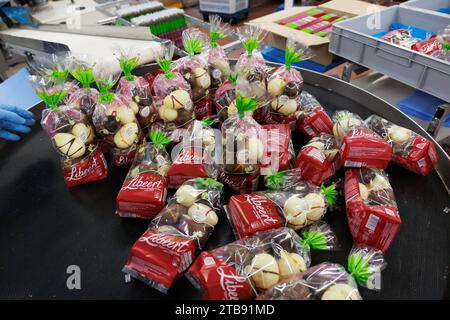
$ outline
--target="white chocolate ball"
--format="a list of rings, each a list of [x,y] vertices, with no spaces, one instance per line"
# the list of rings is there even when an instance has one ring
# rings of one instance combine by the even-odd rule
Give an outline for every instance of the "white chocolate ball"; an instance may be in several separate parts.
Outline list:
[[[122,126],[114,136],[114,142],[115,146],[121,149],[126,149],[132,146],[137,141],[139,130],[138,126],[136,123],[132,122]]]
[[[207,224],[211,226],[215,226],[218,222],[218,217],[214,209],[204,204],[200,203],[194,203],[193,205],[189,207],[188,211],[188,215],[197,223],[203,223]]]
[[[126,106],[121,106],[116,109],[116,115],[119,119],[121,124],[123,125],[136,121],[135,114],[131,108]]]
[[[307,214],[310,208],[309,203],[303,199],[296,195],[289,198],[285,203],[283,207],[286,219],[288,223],[292,228],[296,230],[300,228],[306,224]]]
[[[289,253],[284,250],[280,253],[280,257],[277,261],[280,273],[280,280],[286,279],[293,275],[306,270],[306,264],[304,260],[301,256],[296,253]]]
[[[279,282],[279,268],[277,263],[274,257],[267,253],[261,253],[254,256],[250,265],[245,270],[250,277],[253,281],[256,287],[260,289],[266,289],[271,287]]]
[[[168,164],[163,164],[165,165],[160,165],[158,168],[158,174],[164,177],[166,177],[169,169],[170,167],[170,165]]]
[[[131,109],[134,113],[135,115],[139,112],[139,108],[136,102],[135,101],[131,101],[130,100],[129,105]]]
[[[285,88],[286,84],[286,83],[283,79],[279,78],[276,78],[269,81],[268,86],[268,91],[271,95],[276,96],[278,96],[282,94]]]
[[[193,72],[193,74],[195,78],[195,86],[199,88],[206,89],[210,87],[211,85],[211,79],[209,74],[206,69],[200,68],[195,68]]]
[[[313,141],[309,142],[306,146],[308,146],[316,148],[320,150],[324,150],[325,148],[325,144],[323,142],[319,141]]]
[[[261,158],[262,158],[264,151],[264,146],[260,139],[254,136],[253,136],[246,140],[246,149],[248,152],[248,156],[250,160],[257,160]]]
[[[73,126],[73,127],[71,132],[85,144],[87,145],[93,142],[95,136],[93,128],[91,125],[82,123],[78,123]]]
[[[73,159],[80,157],[84,155],[86,150],[85,145],[81,140],[74,135],[67,133],[58,133],[53,137],[56,146],[61,153],[70,158]]]
[[[321,298],[321,300],[361,300],[361,297],[357,289],[347,284],[346,284],[341,283],[330,286],[324,293]]]
[[[325,213],[326,206],[325,201],[323,196],[317,193],[310,193],[304,197],[304,200],[309,204],[310,208],[310,209],[307,213],[307,219],[310,221],[316,221],[322,218]]]
[[[328,160],[331,161],[334,159],[339,152],[339,149],[331,149],[327,150],[324,150],[324,153]]]
[[[370,191],[377,191],[391,188],[388,180],[383,176],[379,174],[376,174],[374,178],[371,182],[369,186]]]
[[[201,142],[203,146],[208,146],[215,145],[215,138],[214,131],[211,129],[203,129],[198,133],[197,140],[198,138]]]
[[[359,119],[354,117],[348,117],[350,118],[343,119],[335,123],[333,127],[333,133],[336,139],[340,140],[344,138],[347,133],[355,127],[357,126],[361,126],[363,122]]]
[[[281,114],[285,116],[289,116],[296,112],[297,108],[297,103],[295,99],[291,99],[287,98],[287,97],[283,99],[284,95],[273,100],[271,104],[271,109],[272,107],[273,111]]]
[[[159,108],[158,112],[161,119],[162,120],[166,122],[172,122],[176,120],[178,116],[178,112],[176,109],[170,108],[165,105],[164,105]]]
[[[235,104],[235,101],[234,101],[232,102],[231,102],[227,109],[227,113],[229,116],[232,115],[236,115],[238,112],[237,108]]]
[[[412,133],[411,130],[398,126],[397,127],[396,125],[391,127],[388,131],[388,136],[393,142],[401,145],[409,141],[411,138]]]
[[[199,190],[195,189],[193,186],[189,185],[183,185],[176,191],[175,195],[176,197],[176,201],[180,204],[186,207],[191,207],[195,202],[197,198],[200,193]]]
[[[162,104],[168,108],[174,109],[178,109],[185,108],[190,110],[192,107],[192,101],[189,92],[188,91],[179,89],[172,92],[167,96],[165,97]]]
[[[360,195],[363,200],[367,200],[368,198],[369,192],[367,188],[364,184],[360,183],[359,184],[359,191]]]

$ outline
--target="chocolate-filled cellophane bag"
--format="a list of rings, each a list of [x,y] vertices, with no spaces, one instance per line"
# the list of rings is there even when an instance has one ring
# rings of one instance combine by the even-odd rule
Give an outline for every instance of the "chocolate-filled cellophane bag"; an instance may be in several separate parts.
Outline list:
[[[286,123],[285,124],[281,123],[281,124],[262,125],[261,128],[265,134],[261,134],[266,138],[263,139],[265,154],[260,161],[261,165],[261,175],[267,175],[275,173],[281,170],[285,170],[289,168],[295,156],[293,145],[291,137],[292,132],[290,124]]]
[[[237,81],[239,74],[236,72],[231,72],[228,76],[226,80],[221,84],[219,88],[215,91],[213,103],[219,119],[223,123],[228,117],[228,107],[231,105],[235,105],[235,102],[237,94],[236,91]],[[232,108],[230,110],[230,115],[234,115],[237,111]]]
[[[211,78],[211,91],[213,92],[223,84],[227,80],[231,70],[225,51],[219,43],[219,40],[223,39],[231,34],[230,25],[221,23],[221,17],[217,15],[209,15],[209,21],[210,27],[209,34],[210,40],[209,47],[205,52],[208,68]]]
[[[95,80],[100,93],[97,104],[93,113],[92,119],[96,132],[102,139],[102,149],[112,153],[114,164],[118,166],[131,164],[134,158],[137,147],[142,141],[144,137],[134,112],[128,103],[129,101],[123,96],[115,94],[109,91],[115,84],[121,74],[114,74],[112,70],[112,66],[106,63],[99,63],[93,69]]]
[[[174,47],[170,46],[165,49],[164,55],[156,60],[163,72],[156,75],[153,85],[153,89],[155,94],[153,102],[158,111],[159,119],[163,127],[163,131],[171,131],[179,128],[183,128],[195,119],[191,87],[181,73],[171,71],[172,59]]]
[[[262,232],[236,241],[210,251],[203,251],[192,265],[186,275],[193,285],[202,292],[202,300],[246,300],[254,298],[260,292],[271,287],[280,281],[307,269],[311,263],[310,253],[301,245],[299,236],[292,230],[285,228]]]
[[[297,128],[309,139],[313,138],[322,133],[333,134],[333,122],[332,120],[325,110],[317,100],[316,98],[306,91],[302,91],[301,95],[299,99],[299,110],[297,114]]]
[[[151,222],[149,228],[134,244],[127,262],[122,271],[164,293],[170,288],[174,281],[178,279],[189,267],[198,253],[204,246],[218,222],[222,195],[222,184],[213,179],[196,178],[185,182],[168,202],[166,206]]]
[[[450,63],[450,25],[449,25],[441,32],[439,32],[436,38],[439,42],[442,48],[439,50],[437,50],[431,54],[432,56],[445,61],[449,61]]]
[[[177,188],[186,181],[197,177],[202,178],[212,178],[216,179],[218,174],[217,164],[218,160],[217,158],[221,154],[215,154],[216,148],[222,148],[219,131],[213,130],[210,126],[215,120],[206,118],[201,121],[195,120],[190,123],[185,130],[176,130],[175,140],[180,141],[172,150],[173,162],[169,168],[167,176],[169,188]]]
[[[376,115],[373,115],[365,120],[366,125],[375,132],[386,140],[391,145],[392,157],[393,162],[407,169],[424,176],[433,171],[438,161],[434,143],[409,129],[395,125],[395,124],[387,120]]]
[[[349,227],[355,242],[365,244],[379,249],[384,252],[388,249],[395,237],[401,225],[401,220],[395,198],[394,192],[390,184],[388,176],[383,170],[375,169],[352,169],[346,170],[344,185],[345,193],[346,209]]]
[[[339,147],[334,136],[326,133],[320,133],[319,135],[313,138],[304,146],[300,150],[295,161],[294,168],[298,168],[302,179],[313,183],[319,185],[332,177],[340,168],[341,164],[340,162]]]
[[[298,112],[300,108],[301,95],[303,87],[303,79],[300,71],[292,66],[292,64],[312,58],[314,55],[307,45],[301,42],[297,42],[291,38],[288,38],[286,43],[285,58],[285,65],[277,68],[269,75],[267,89],[271,97],[270,105],[267,105],[267,111],[261,121],[265,124],[289,123],[295,126],[295,122],[298,117]]]
[[[305,272],[296,274],[267,290],[257,297],[257,300],[363,300],[358,290],[358,284],[370,290],[381,290],[381,271],[385,269],[386,265],[384,258],[381,252],[370,247],[354,245],[348,258],[347,267],[348,273],[342,265],[329,262],[325,262],[311,267]]]
[[[194,28],[191,28],[184,30],[182,35],[184,48],[188,55],[173,62],[172,71],[179,72],[190,85],[193,102],[193,108],[196,119],[200,120],[204,118],[212,115],[212,97],[210,92],[211,82],[211,77],[208,71],[207,61],[205,61],[199,53],[206,51],[208,41],[205,34],[198,29]]]
[[[157,118],[157,112],[154,106],[149,83],[144,77],[133,75],[132,72],[139,64],[140,60],[140,56],[131,50],[126,53],[122,48],[119,52],[118,60],[124,75],[119,80],[116,93],[126,99],[134,113],[140,125],[142,130],[147,129]]]
[[[236,114],[226,119],[222,126],[223,161],[219,168],[219,180],[223,183],[235,193],[249,193],[256,190],[258,183],[260,172],[260,161],[264,155],[264,145],[261,138],[261,127],[252,117],[252,112],[256,107],[256,100],[238,95],[236,98]]]
[[[35,87],[37,95],[45,102],[48,107],[42,111],[41,125],[50,138],[55,150],[60,154],[62,167],[65,181],[68,187],[71,187],[86,183],[104,179],[108,176],[108,171],[106,162],[102,152],[98,146],[94,129],[88,118],[80,110],[68,105],[62,105],[58,106],[67,95],[64,84],[57,84],[47,79],[37,76],[30,76],[29,79]]]
[[[129,217],[151,219],[155,217],[164,207],[167,194],[167,185],[166,180],[167,172],[171,163],[169,155],[164,147],[171,142],[162,132],[156,131],[152,131],[149,135],[151,142],[144,143],[138,147],[133,163],[116,198],[116,214],[122,217]]]
[[[85,56],[80,58],[76,58],[72,57],[70,65],[70,73],[80,84],[80,88],[71,93],[68,99],[68,103],[83,112],[92,123],[92,116],[99,98],[99,92],[95,88],[91,88],[91,86],[95,81],[93,74],[93,68],[95,64],[90,57]]]
[[[300,181],[291,186],[287,185],[283,188],[278,190],[270,190],[260,191],[248,194],[237,195],[230,197],[226,210],[227,215],[231,223],[236,238],[241,238],[262,231],[286,226],[294,230],[298,230],[319,220],[324,216],[327,210],[328,206],[334,203],[336,195],[333,185],[326,187],[318,187],[308,182]]]
[[[333,133],[340,147],[339,151],[342,165],[345,167],[368,168],[372,168],[385,169],[391,159],[391,147],[389,143],[372,130],[367,127],[359,116],[348,111],[343,110],[335,112],[333,116],[334,124],[333,129]]]

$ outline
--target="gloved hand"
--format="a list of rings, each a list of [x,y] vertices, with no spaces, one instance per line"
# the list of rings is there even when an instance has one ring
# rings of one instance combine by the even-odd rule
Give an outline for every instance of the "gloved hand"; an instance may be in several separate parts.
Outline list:
[[[33,114],[30,112],[14,106],[4,105],[0,105],[0,137],[7,140],[16,141],[20,140],[20,136],[10,132],[10,131],[22,133],[27,133],[31,131],[30,126],[34,125],[35,122],[33,118]]]

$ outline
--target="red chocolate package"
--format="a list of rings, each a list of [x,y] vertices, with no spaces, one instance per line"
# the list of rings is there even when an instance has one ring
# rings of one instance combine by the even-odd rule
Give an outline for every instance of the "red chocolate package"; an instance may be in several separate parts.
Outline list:
[[[251,116],[252,111],[256,108],[256,100],[238,95],[235,104],[237,114],[226,119],[222,126],[223,159],[222,164],[219,168],[219,174],[218,179],[233,191],[237,193],[249,193],[256,190],[258,182],[260,170],[260,162],[264,155],[264,144],[261,138],[261,127]]]
[[[320,104],[312,95],[305,91],[303,91],[300,98],[300,109],[298,113],[297,122],[297,127],[306,137],[310,139],[315,137],[321,133],[326,133],[331,134],[333,127],[333,122],[322,106]]]
[[[180,187],[165,207],[152,221],[149,228],[134,244],[127,262],[123,269],[124,272],[164,293],[166,293],[173,283],[188,269],[199,250],[203,248],[218,221],[218,217],[222,195],[222,184],[212,179],[197,178],[188,181]]]
[[[99,99],[92,116],[92,120],[97,134],[103,138],[103,142],[108,146],[112,153],[115,165],[118,166],[131,164],[134,158],[137,146],[141,143],[144,137],[133,110],[124,96],[118,96],[108,91],[116,84],[119,75],[112,74],[111,65],[99,63],[93,68],[94,77],[100,92]]]
[[[347,111],[337,111],[333,116],[334,124],[333,129],[333,133],[340,146],[339,151],[342,165],[345,167],[372,168],[385,169],[391,158],[391,148],[388,142],[366,126],[359,116]]]
[[[301,100],[301,94],[303,86],[303,79],[299,70],[292,68],[292,64],[309,59],[314,55],[312,51],[305,44],[297,42],[289,37],[286,43],[285,61],[285,65],[275,70],[268,79],[268,92],[271,96],[271,101],[268,112],[263,120],[263,124],[289,123],[294,125],[297,118]]]
[[[291,126],[288,124],[275,124],[271,125],[261,125],[263,135],[264,147],[266,151],[262,159],[260,160],[261,164],[261,174],[271,174],[278,171],[288,169],[295,155],[291,138]]]
[[[399,29],[395,30],[392,30],[380,38],[393,44],[402,46],[411,49],[414,45],[420,41],[420,39],[414,38],[409,30],[405,29]]]
[[[169,131],[184,127],[194,120],[195,117],[192,96],[191,86],[180,73],[171,71],[172,58],[174,49],[173,44],[165,49],[164,56],[156,60],[158,64],[164,72],[157,75],[153,83],[153,88],[155,95],[153,101],[154,105],[158,111],[159,119],[163,125],[163,131]]]
[[[216,142],[217,138],[214,130],[207,124],[208,120],[202,121],[195,120],[189,124],[188,128],[184,130],[179,130],[173,133],[175,140],[181,142],[174,147],[171,154],[176,154],[174,158],[173,162],[168,171],[168,182],[169,188],[177,188],[186,181],[197,177],[204,178],[217,178],[218,173],[216,161],[214,157],[216,147],[221,145]]]
[[[276,174],[271,177],[276,177],[278,180],[268,178],[266,181],[274,187],[283,187],[278,190],[271,190],[261,191],[250,194],[243,194],[230,197],[226,211],[236,237],[238,239],[258,232],[286,226],[295,230],[298,230],[319,220],[325,215],[328,205],[333,203],[335,198],[334,188],[319,187],[307,182],[296,182],[295,185],[289,185],[280,181],[283,178],[281,174]]]
[[[428,55],[432,55],[437,52],[438,52],[443,49],[442,45],[436,37],[437,36],[433,36],[428,39],[423,41],[420,41],[412,45],[411,49]]]
[[[208,252],[204,251],[195,261],[186,275],[193,285],[202,291],[202,300],[246,300],[254,298],[258,293],[276,284],[280,281],[307,269],[310,264],[310,253],[300,243],[300,239],[296,233],[286,228],[263,232],[242,239]]]
[[[195,118],[199,120],[212,115],[212,99],[210,93],[211,81],[211,77],[208,71],[208,67],[198,54],[205,50],[207,46],[207,40],[205,35],[199,30],[195,28],[190,28],[183,31],[183,45],[188,55],[175,61],[172,68],[172,71],[180,73],[189,84],[191,89],[193,102],[193,109],[195,114]]]
[[[398,126],[387,120],[375,115],[371,115],[365,122],[367,126],[386,140],[392,146],[392,161],[397,164],[407,169],[424,176],[433,171],[437,163],[437,156],[434,144],[432,141],[428,140],[408,129]]]
[[[301,173],[302,179],[313,183],[319,185],[332,177],[339,169],[341,165],[340,161],[339,148],[334,136],[326,133],[322,133],[309,141],[306,145],[302,147],[297,156],[294,166],[294,168],[298,168]]]
[[[122,96],[127,101],[134,113],[142,129],[148,128],[157,118],[157,112],[152,102],[151,90],[148,82],[144,77],[132,75],[132,71],[140,64],[140,56],[131,51],[127,52],[120,50],[118,59],[122,70],[124,74],[119,80],[117,88],[117,94]]]
[[[49,107],[42,112],[41,124],[43,128],[48,134],[55,149],[61,155],[61,166],[63,170],[64,179],[68,187],[73,187],[81,184],[104,179],[108,176],[108,172],[106,162],[102,152],[98,147],[94,129],[87,116],[78,109],[71,106],[57,106],[60,102],[67,94],[63,84],[56,84],[53,82],[37,76],[30,76],[29,79],[35,87],[36,93]]]
[[[373,169],[347,169],[345,176],[345,198],[349,227],[355,242],[373,247],[386,252],[396,235],[400,227],[401,222],[393,190],[384,171]]]
[[[116,214],[122,217],[132,217],[137,218],[152,219],[163,209],[165,202],[167,193],[166,178],[167,172],[170,165],[170,158],[164,147],[170,142],[163,133],[156,131],[150,132],[151,143],[146,143],[139,146],[134,161],[116,198]]]

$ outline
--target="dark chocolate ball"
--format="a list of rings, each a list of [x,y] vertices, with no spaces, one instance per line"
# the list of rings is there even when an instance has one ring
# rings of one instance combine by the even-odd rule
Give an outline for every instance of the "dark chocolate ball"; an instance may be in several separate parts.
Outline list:
[[[95,107],[95,101],[89,95],[85,95],[81,97],[80,102],[80,109],[84,114],[88,115],[92,115],[93,112]]]
[[[394,206],[395,203],[393,191],[392,189],[380,189],[382,190],[372,191],[370,192],[368,198],[369,204],[372,205],[390,206]]]
[[[170,86],[167,90],[166,96],[167,95],[168,95],[172,92],[178,90],[179,88],[175,86]]]
[[[177,204],[173,204],[165,207],[161,213],[159,215],[159,224],[162,225],[176,225],[180,219],[184,214],[187,214],[187,208],[181,205]]]
[[[119,129],[120,125],[120,124],[116,117],[112,115],[106,117],[106,121],[104,123],[104,128],[107,130],[112,133],[115,132]]]
[[[192,120],[193,118],[194,120],[194,114],[192,110],[187,110],[183,108],[178,110],[178,117],[176,121],[177,124],[179,125],[183,125]]]
[[[193,70],[191,68],[187,67],[182,70],[181,73],[186,81],[188,82],[192,89],[193,88],[194,88],[196,80],[195,77]]]
[[[264,77],[262,72],[258,70],[252,70],[247,76],[247,80],[251,82],[255,82],[258,81],[262,82]]]
[[[366,185],[370,184],[373,179],[374,179],[376,175],[374,171],[370,169],[361,169],[359,173],[359,178],[360,182]]]
[[[290,98],[294,98],[298,96],[301,93],[302,89],[302,84],[298,82],[288,82],[285,87],[284,92],[284,94]]]

